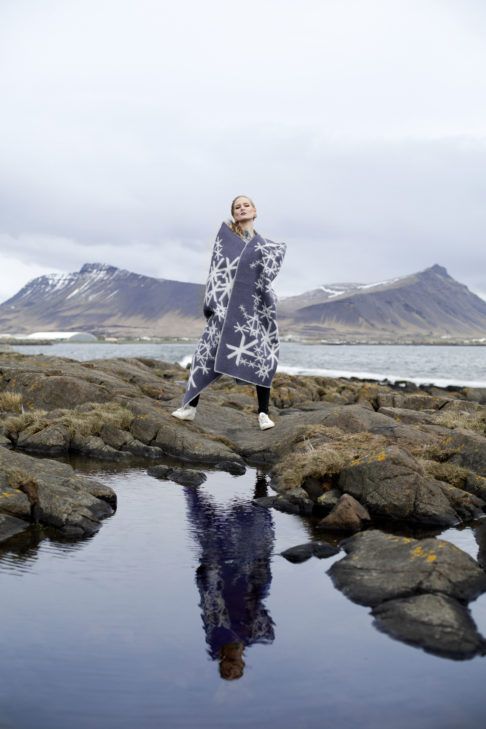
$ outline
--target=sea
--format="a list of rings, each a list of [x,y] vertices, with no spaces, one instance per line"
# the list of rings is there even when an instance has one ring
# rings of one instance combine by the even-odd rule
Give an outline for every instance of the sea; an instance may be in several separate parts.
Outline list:
[[[418,384],[433,384],[443,387],[451,385],[474,387],[486,387],[486,346],[436,345],[379,345],[365,344],[355,345],[305,344],[293,342],[281,342],[278,371],[293,374],[317,375],[333,377],[353,377],[393,382],[405,380]],[[194,341],[175,342],[169,341],[162,343],[58,343],[50,345],[17,345],[14,349],[25,354],[40,354],[61,356],[83,361],[101,358],[126,357],[147,357],[170,362],[177,362],[184,366],[190,363],[196,345]]]

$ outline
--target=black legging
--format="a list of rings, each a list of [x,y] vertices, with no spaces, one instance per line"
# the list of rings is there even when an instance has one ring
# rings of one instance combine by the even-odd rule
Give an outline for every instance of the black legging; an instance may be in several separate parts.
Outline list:
[[[270,388],[264,387],[256,384],[256,389],[258,401],[258,413],[262,412],[268,414],[270,393]],[[189,405],[193,407],[197,407],[199,400],[199,394],[194,399],[189,402]]]

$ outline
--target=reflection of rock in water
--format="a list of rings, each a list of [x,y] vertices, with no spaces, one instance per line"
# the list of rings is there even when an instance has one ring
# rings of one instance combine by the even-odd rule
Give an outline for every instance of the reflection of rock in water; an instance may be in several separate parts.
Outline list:
[[[369,530],[354,536],[342,544],[348,555],[332,565],[329,572],[337,588],[343,591],[353,601],[372,607],[376,625],[399,640],[422,647],[426,651],[440,656],[461,660],[485,653],[486,641],[479,633],[467,607],[467,603],[486,591],[486,575],[476,562],[466,553],[446,541],[432,538],[420,540],[395,536],[375,530]]]
[[[474,530],[474,535],[479,548],[478,555],[478,562],[483,569],[486,569],[486,518],[480,522],[480,523]]]
[[[244,666],[243,653],[244,648],[255,643],[268,643],[274,640],[273,622],[262,601],[268,594],[271,581],[270,561],[274,536],[271,511],[254,506],[251,502],[236,501],[224,506],[217,505],[210,496],[195,489],[185,489],[189,518],[194,536],[201,548],[200,565],[197,571],[196,580],[200,594],[203,623],[211,657],[220,659],[221,676],[230,680],[242,676]],[[256,487],[261,490],[264,485],[260,476]]]

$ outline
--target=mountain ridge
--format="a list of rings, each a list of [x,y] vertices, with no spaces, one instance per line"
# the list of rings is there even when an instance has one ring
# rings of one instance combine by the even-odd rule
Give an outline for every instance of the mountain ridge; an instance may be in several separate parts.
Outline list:
[[[178,337],[198,337],[204,326],[202,311],[204,285],[157,278],[135,273],[105,263],[85,263],[78,272],[40,276],[30,281],[12,297],[0,305],[0,332],[21,334],[39,330],[87,331],[100,335]],[[486,302],[450,276],[443,266],[435,264],[423,271],[370,284],[328,284],[296,296],[283,298],[279,303],[279,328],[282,335],[319,339],[329,337],[394,338],[398,340],[410,337],[486,337]]]

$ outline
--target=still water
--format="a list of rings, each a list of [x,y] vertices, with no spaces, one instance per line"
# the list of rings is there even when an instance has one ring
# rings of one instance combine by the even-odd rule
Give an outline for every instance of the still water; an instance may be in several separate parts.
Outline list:
[[[460,662],[437,657],[393,640],[374,629],[367,608],[353,604],[334,588],[326,571],[337,557],[291,565],[278,553],[315,537],[310,520],[254,506],[251,498],[265,493],[265,479],[251,468],[241,477],[210,471],[206,482],[196,490],[148,477],[144,469],[118,470],[113,466],[85,465],[81,469],[115,488],[119,498],[118,510],[93,538],[69,544],[33,535],[0,552],[0,582],[2,629],[0,636],[0,725],[2,729],[180,728],[263,729],[273,725],[283,729],[359,728],[430,729],[477,729],[484,727],[486,657]],[[472,530],[449,530],[445,536],[476,557],[477,549]],[[479,630],[486,635],[486,599],[485,595],[470,605]]]
[[[294,374],[302,374],[369,378],[382,380],[386,378],[392,381],[405,379],[420,384],[433,383],[443,387],[450,384],[486,387],[486,346],[472,346],[432,345],[428,346],[408,345],[306,345],[282,341],[278,371]],[[149,357],[186,365],[192,357],[195,347],[195,342],[182,343],[142,344],[72,343],[20,346],[14,347],[17,351],[27,354],[39,354],[63,356],[81,360],[110,357]]]

